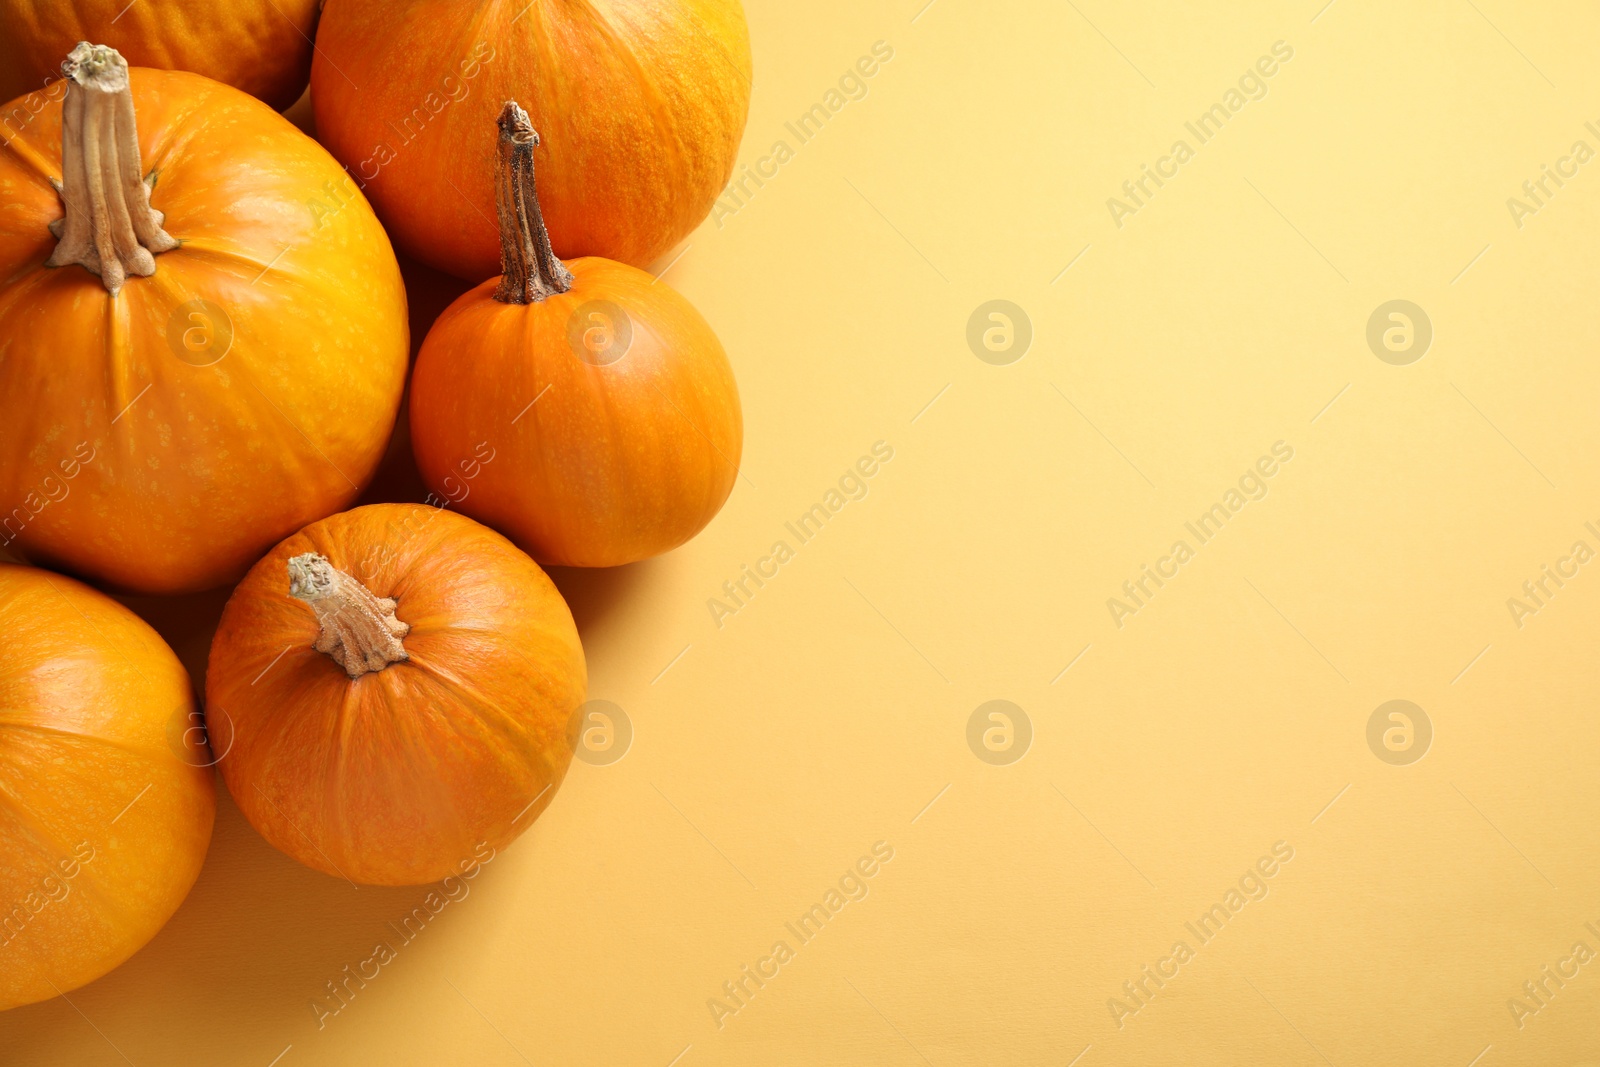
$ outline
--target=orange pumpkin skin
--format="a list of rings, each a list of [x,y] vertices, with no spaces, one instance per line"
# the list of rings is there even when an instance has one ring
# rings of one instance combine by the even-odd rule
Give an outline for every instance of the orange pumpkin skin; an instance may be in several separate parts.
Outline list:
[[[248,820],[273,845],[309,867],[362,884],[423,884],[457,873],[483,844],[499,849],[519,835],[548,805],[571,760],[573,714],[585,698],[586,667],[573,619],[559,593],[537,564],[500,535],[458,514],[424,505],[377,504],[329,517],[286,539],[251,569],[226,606],[210,653],[206,688],[209,715],[226,714],[233,727],[233,747],[219,765],[232,796]],[[288,562],[307,553],[316,553],[378,597],[394,598],[393,615],[410,628],[402,640],[408,658],[353,679],[330,656],[313,648],[321,629],[309,605],[289,595]]]
[[[512,3],[482,0],[328,0],[320,24],[312,73],[312,94],[319,137],[364,186],[399,246],[416,259],[473,281],[496,275],[499,269],[493,174],[487,167],[494,150],[493,120],[506,99],[525,103],[541,136],[562,150],[541,169],[541,198],[556,252],[564,257],[597,255],[643,267],[658,258],[702,222],[730,177],[747,116],[751,73],[748,33],[740,0],[540,0]]]
[[[190,891],[207,853],[215,812],[214,782],[187,674],[158,634],[124,606],[74,580],[33,568],[0,563],[0,788],[0,1011],[47,999],[82,986],[120,965],[158,932]]]
[[[712,519],[732,491],[742,447],[742,412],[731,368],[718,339],[696,310],[678,293],[641,270],[604,259],[586,257],[565,264],[575,279],[570,290],[527,305],[495,301],[495,279],[465,294],[441,315],[423,342],[414,371],[410,415],[413,451],[425,482],[452,506],[500,530],[546,565],[597,567],[621,565],[665,552],[688,540]],[[586,330],[618,327],[603,304],[622,310],[632,334],[624,354],[591,355],[582,342]]]
[[[62,175],[62,102],[53,100],[0,149],[0,508],[0,544],[29,558],[126,589],[158,594],[192,591],[231,582],[281,537],[352,502],[377,468],[398,413],[409,348],[404,289],[391,246],[371,210],[328,153],[260,101],[194,74],[134,69],[130,76],[143,166],[158,177],[149,199],[181,246],[156,256],[153,276],[129,278],[116,296],[81,266],[44,267],[57,242],[46,226],[63,215],[62,200],[50,183]]]
[[[319,0],[229,0],[227,4],[157,0],[0,0],[0,100],[37,92],[60,77],[59,62],[79,41],[94,40],[118,49],[131,65],[194,72],[239,89],[282,111],[295,102],[307,86]]]

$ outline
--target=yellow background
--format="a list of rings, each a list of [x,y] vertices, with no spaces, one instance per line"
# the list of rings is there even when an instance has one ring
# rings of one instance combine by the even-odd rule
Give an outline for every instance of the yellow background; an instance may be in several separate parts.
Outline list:
[[[1600,1062],[1600,961],[1591,962],[1519,1030],[1506,1001],[1600,925],[1596,708],[1600,564],[1590,563],[1519,629],[1505,603],[1600,521],[1595,298],[1600,162],[1591,162],[1519,229],[1505,202],[1600,121],[1599,16],[1590,4],[1462,0],[1149,4],[934,1],[782,4],[748,6],[757,76],[741,163],[755,163],[781,138],[795,150],[773,179],[658,265],[720,331],[739,377],[747,422],[743,474],[725,510],[697,540],[666,557],[609,573],[558,573],[587,645],[592,695],[623,707],[636,733],[629,753],[609,767],[577,763],[547,814],[320,1031],[310,1001],[425,897],[426,889],[353,888],[272,852],[223,798],[209,861],[188,902],[152,944],[112,975],[63,999],[0,1015],[0,1061],[9,1064],[668,1064],[1558,1065]],[[1244,109],[1119,229],[1105,205],[1254,63],[1281,39],[1294,53]],[[1121,629],[1105,606],[1280,439],[1295,457]],[[743,609],[717,626],[707,605],[880,439],[895,456]],[[1433,322],[1432,348],[1408,367],[1380,362],[1365,342],[1371,312],[1393,298],[1416,302]],[[1035,336],[1024,358],[1003,367],[979,361],[964,339],[970,314],[991,298],[1025,308]],[[1367,718],[1388,699],[1415,701],[1434,725],[1425,759],[1393,767],[1367,748]],[[1007,767],[980,762],[966,741],[975,707],[1013,700],[1032,721],[1032,749]],[[139,600],[198,677],[224,592],[170,604]],[[784,930],[879,840],[895,855],[809,945]],[[1184,931],[1280,839],[1296,854],[1208,945]],[[809,144],[784,130],[881,39],[895,54]],[[706,1002],[782,938],[796,957],[720,1028]],[[1120,1029],[1106,1003],[1182,938],[1196,956]],[[411,268],[417,335],[460,286]],[[370,499],[415,494],[402,447]]]

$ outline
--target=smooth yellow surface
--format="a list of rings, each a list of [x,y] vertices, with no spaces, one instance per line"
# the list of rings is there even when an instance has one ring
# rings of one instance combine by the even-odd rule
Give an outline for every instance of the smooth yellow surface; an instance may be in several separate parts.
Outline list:
[[[1591,161],[1518,227],[1506,202],[1600,125],[1599,16],[1589,4],[1461,0],[1195,4],[877,2],[749,5],[757,82],[741,162],[754,166],[783,138],[793,151],[761,189],[696,233],[666,275],[720,331],[747,411],[744,472],[726,509],[698,539],[663,559],[606,574],[559,574],[586,640],[594,696],[626,710],[633,748],[609,767],[578,763],[547,813],[319,1028],[312,1001],[427,896],[427,889],[355,889],[273,853],[224,802],[209,863],[189,901],[151,946],[109,977],[62,1000],[0,1016],[0,1060],[8,1064],[217,1064],[1066,1065],[1553,1065],[1600,1062],[1600,960],[1592,960],[1518,1027],[1507,1002],[1583,943],[1600,953],[1600,791],[1596,787],[1600,563],[1587,563],[1519,627],[1506,603],[1581,540],[1600,551],[1600,377],[1595,319],[1600,161]],[[968,316],[992,298],[1024,307],[1035,337],[1021,361],[995,367],[967,348]],[[1430,752],[1406,767],[1380,761],[1366,741],[1373,710],[1395,698],[1418,704],[1434,726]],[[1367,347],[1368,317],[1395,298],[1425,308],[1435,335],[1423,359],[1395,367]],[[1032,750],[1008,767],[981,762],[966,743],[973,710],[1001,698],[1026,710]],[[894,454],[806,545],[784,530],[881,439]],[[1280,40],[1294,53],[1205,146],[1184,130]],[[1184,530],[1281,440],[1294,454],[1206,545]],[[785,930],[881,840],[894,853],[808,945]],[[807,144],[785,130],[881,39],[894,54]],[[1206,945],[1185,930],[1281,840],[1294,854]],[[1118,229],[1105,202],[1186,136],[1196,154]],[[1119,629],[1105,603],[1184,537],[1195,555]],[[783,538],[795,554],[719,629],[706,603]],[[781,939],[794,956],[720,1028],[707,1003]],[[1182,939],[1193,955],[1120,1029],[1106,1003]],[[188,663],[204,659],[205,626],[166,626]]]

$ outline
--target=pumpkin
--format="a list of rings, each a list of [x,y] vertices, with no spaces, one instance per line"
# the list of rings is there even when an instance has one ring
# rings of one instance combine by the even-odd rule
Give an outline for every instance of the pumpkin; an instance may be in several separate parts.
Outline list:
[[[461,515],[426,505],[374,504],[323,519],[285,540],[253,567],[227,603],[211,649],[206,684],[208,715],[224,715],[232,725],[232,748],[218,766],[238,807],[268,842],[309,867],[362,884],[421,884],[459,873],[480,847],[500,848],[520,834],[548,805],[573,755],[575,715],[586,694],[586,665],[572,616],[556,588],[535,562],[500,535]]]
[[[149,626],[124,606],[74,580],[29,567],[0,563],[0,767],[0,1010],[45,1000],[83,985],[114,969],[154,937],[188,894],[206,855],[216,811],[209,754],[187,675],[174,653]]]
[[[743,440],[739,397],[726,356],[712,329],[684,298],[640,269],[593,256],[563,264],[553,253],[534,187],[533,149],[539,142],[525,111],[507,102],[499,120],[498,198],[505,274],[464,294],[440,316],[423,342],[414,371],[409,418],[414,455],[425,483],[454,507],[506,533],[543,563],[595,567],[627,563],[666,551],[693,536],[716,514],[732,490]]]
[[[545,210],[554,247],[561,256],[599,255],[643,268],[682,239],[704,219],[730,178],[747,116],[751,74],[748,34],[740,0],[517,0],[328,0],[320,23],[310,82],[318,135],[363,186],[398,244],[409,256],[475,282],[498,272],[493,175],[463,163],[486,158],[493,152],[492,123],[505,99],[529,99],[537,129],[565,149],[544,174]]]
[[[167,0],[0,0],[0,100],[40,91],[59,76],[58,59],[82,40],[100,41],[118,50],[132,65],[194,72],[237,88],[281,111],[295,102],[307,86],[319,0],[229,0],[228,4]],[[0,117],[0,130],[9,135],[5,118]],[[10,120],[18,117],[15,109],[7,109]]]
[[[69,58],[66,99],[46,105],[0,149],[0,526],[0,543],[23,556],[140,593],[177,593],[231,582],[282,536],[353,501],[379,464],[398,412],[409,348],[404,289],[391,246],[370,208],[326,152],[261,102],[226,86],[189,73],[129,69],[115,50],[83,44]]]

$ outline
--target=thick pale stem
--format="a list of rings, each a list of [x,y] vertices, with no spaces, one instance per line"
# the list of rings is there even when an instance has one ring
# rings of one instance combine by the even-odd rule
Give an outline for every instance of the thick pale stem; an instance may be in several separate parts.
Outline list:
[[[493,298],[502,303],[530,304],[570,290],[574,278],[555,255],[536,197],[533,150],[541,142],[526,113],[515,101],[507,101],[496,123],[499,128],[496,183],[503,276]]]
[[[313,647],[336,661],[353,680],[370,671],[380,671],[389,665],[409,658],[401,640],[409,631],[409,625],[395,618],[396,599],[377,597],[353,577],[333,567],[326,558],[312,552],[289,559],[290,595],[309,604],[322,630]]]
[[[154,255],[177,247],[179,243],[163,230],[164,216],[149,204],[149,187],[143,177],[127,63],[115,49],[81,41],[61,67],[68,84],[63,113],[63,180],[60,192],[65,216],[49,228],[60,241],[45,265],[55,267],[78,264],[102,278],[105,288],[115,296],[129,274],[148,276],[155,272]]]

